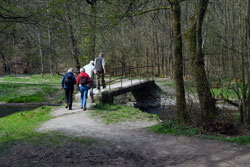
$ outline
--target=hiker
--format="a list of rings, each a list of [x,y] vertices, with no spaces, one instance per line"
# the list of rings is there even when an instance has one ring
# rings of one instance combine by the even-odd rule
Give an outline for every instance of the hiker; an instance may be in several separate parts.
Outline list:
[[[102,80],[102,84],[104,90],[106,86],[105,83],[104,76],[106,72],[105,69],[105,61],[103,57],[104,56],[102,52],[101,52],[97,58],[95,58],[95,72],[97,77],[96,81],[97,79],[97,87],[100,91],[100,77]]]
[[[89,64],[86,65],[82,68],[84,68],[86,73],[88,74],[91,80],[90,86],[89,90],[90,88],[90,94],[92,101],[93,102],[94,102],[93,95],[94,95],[93,91],[94,83],[94,69],[95,69],[94,65],[94,61],[92,59]],[[87,97],[88,95],[88,90],[87,92]]]
[[[62,89],[64,89],[65,93],[65,108],[69,108],[67,109],[72,110],[72,103],[73,99],[74,85],[76,84],[76,80],[74,74],[72,72],[72,68],[69,68],[67,73],[63,76],[62,81]]]
[[[89,87],[88,83],[89,85],[91,81],[88,74],[86,72],[85,74],[85,69],[83,68],[80,69],[80,73],[77,77],[77,85],[80,90],[81,94],[81,107],[85,112],[86,108],[86,102],[87,92],[89,88]]]

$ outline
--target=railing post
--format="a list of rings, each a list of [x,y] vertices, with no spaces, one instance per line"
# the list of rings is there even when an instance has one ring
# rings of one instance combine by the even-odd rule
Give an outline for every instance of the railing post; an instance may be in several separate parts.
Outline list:
[[[142,79],[142,66],[141,64],[140,73],[140,83]]]
[[[147,60],[147,65],[146,70],[147,74],[147,78],[149,81],[149,73],[148,66],[149,68],[148,62]]]
[[[153,79],[154,72],[153,71],[154,69],[153,64],[151,70],[152,68],[152,81]]]
[[[98,78],[98,84],[100,85],[99,90],[99,95],[101,92],[101,88],[100,79],[100,75]]]
[[[131,81],[131,86],[132,84],[132,80],[131,71],[131,67],[129,67],[129,77]]]
[[[111,77],[112,73],[113,72],[110,72],[109,79],[109,91],[111,88],[111,81],[112,75]]]
[[[123,67],[121,67],[121,86],[122,88],[122,83],[123,71]]]

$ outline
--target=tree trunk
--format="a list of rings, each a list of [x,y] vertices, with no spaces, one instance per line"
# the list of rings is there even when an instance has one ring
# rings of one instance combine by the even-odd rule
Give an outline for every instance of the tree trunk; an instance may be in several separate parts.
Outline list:
[[[202,113],[202,120],[206,123],[213,120],[215,117],[217,112],[216,103],[215,99],[212,96],[209,85],[205,69],[204,62],[204,55],[202,49],[202,37],[201,33],[202,29],[202,24],[206,11],[208,3],[208,0],[198,0],[198,2],[195,17],[194,16],[194,21],[190,26],[187,33],[187,39],[189,43],[189,54],[191,55],[192,59],[192,68],[193,66],[192,73],[196,83],[196,87]]]
[[[40,56],[41,70],[41,74],[43,77],[44,72],[44,68],[43,59],[43,54],[41,46],[41,41],[40,32],[38,32],[37,36],[38,34],[38,40],[39,50]]]
[[[96,33],[95,35],[96,29],[96,18],[97,14],[96,7],[96,3],[92,5],[91,6],[91,19],[90,23],[91,27],[90,44],[90,52],[89,57],[90,55],[89,59],[91,60],[94,60],[95,58],[95,54],[96,38]]]
[[[156,65],[157,63],[157,74],[160,78],[161,71],[160,73],[160,66],[161,68],[160,63],[160,57],[159,48],[159,44],[158,37],[159,39],[158,34],[156,29],[155,33],[156,47],[156,56],[157,60],[156,58],[157,62]]]
[[[183,64],[182,55],[183,57],[182,50],[182,44],[181,25],[181,11],[180,6],[178,0],[170,0],[172,14],[173,20],[172,29],[173,33],[173,37],[174,57],[174,77],[176,84],[176,102],[177,114],[178,122],[181,123],[187,123],[188,121],[188,114],[186,108],[185,93],[183,77]]]
[[[4,66],[4,70],[5,74],[6,72],[10,73],[10,68],[8,64],[9,64],[5,58],[5,57],[2,51],[0,49],[0,54],[3,60]]]
[[[231,54],[231,66],[233,78],[237,77],[236,76],[236,73],[237,69],[236,71],[237,68],[235,64],[236,64],[235,61],[235,56],[236,54],[234,50],[235,50],[235,37],[233,34],[231,38],[232,42],[232,44],[231,51],[232,49]],[[231,11],[233,12],[232,16],[233,14],[232,19],[232,27],[235,28],[235,11]]]
[[[246,54],[248,57],[248,63],[250,63],[249,47],[250,39],[250,27],[249,29],[250,23],[250,0],[248,0],[247,6],[247,10],[246,25],[246,46],[245,44],[246,48]],[[250,86],[250,81],[249,66],[247,68],[247,77],[248,79],[247,84],[248,88],[247,101],[247,105],[248,121],[248,125],[250,125],[250,90],[249,92]]]
[[[75,67],[78,72],[80,71],[80,64],[78,58],[78,52],[77,43],[74,35],[72,23],[71,25],[71,16],[70,18],[69,13],[66,14],[66,19],[68,28],[69,36],[70,40],[71,52],[73,58],[74,64]]]
[[[162,62],[161,67],[162,75],[165,76],[166,76],[165,63],[166,65],[165,58],[165,53],[164,46],[165,46],[163,42],[161,45],[161,64]]]
[[[170,50],[169,61],[169,65],[170,77],[172,80],[173,76],[173,70],[174,72],[173,68],[174,64],[173,66],[174,62],[173,64],[173,53],[172,55],[173,51],[173,42],[174,41],[170,40]],[[172,31],[169,31],[170,35],[170,39],[173,39],[173,35]],[[173,22],[172,20],[171,26],[173,27]]]
[[[49,72],[52,73],[53,73],[53,66],[52,51],[52,47],[51,34],[50,21],[49,19],[47,25],[48,33],[48,37],[49,51]],[[49,7],[49,1],[47,5],[48,9],[47,12],[49,16],[50,12]]]
[[[249,81],[249,74],[247,74],[248,70],[246,63],[248,60],[248,56],[249,45],[248,47],[249,41],[249,30],[250,20],[249,22],[250,16],[250,0],[248,0],[247,5],[247,14],[245,20],[244,35],[243,42],[242,42],[244,46],[242,48],[241,66],[242,72],[242,100],[243,114],[244,118],[243,119],[244,123],[250,124],[250,99],[249,94],[250,96],[249,90],[250,86]]]

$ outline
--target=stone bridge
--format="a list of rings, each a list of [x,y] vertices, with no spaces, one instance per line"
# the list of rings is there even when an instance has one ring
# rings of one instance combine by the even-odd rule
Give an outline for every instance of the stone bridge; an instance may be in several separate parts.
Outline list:
[[[105,90],[102,92],[101,93],[101,102],[104,103],[113,103],[113,99],[116,95],[117,96],[130,92],[131,92],[135,98],[137,102],[144,102],[149,100],[149,101],[153,99],[156,93],[158,89],[159,90],[158,86],[156,85],[154,80],[147,80],[145,81],[137,82],[133,84],[130,84],[126,85],[123,83],[126,86],[121,87],[113,88],[109,90]]]

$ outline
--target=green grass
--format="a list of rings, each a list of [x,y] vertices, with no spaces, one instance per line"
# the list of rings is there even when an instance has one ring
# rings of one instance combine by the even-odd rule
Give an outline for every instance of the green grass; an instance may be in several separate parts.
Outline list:
[[[186,90],[190,93],[194,93],[196,92],[195,87],[195,83],[192,81],[184,81],[185,87]],[[158,82],[162,84],[163,84],[163,85],[171,87],[175,89],[176,87],[175,81],[173,80],[167,80],[163,81]]]
[[[48,96],[53,96],[55,92],[59,91],[60,89],[55,86],[43,84],[24,84],[6,83],[0,83],[0,101],[2,101],[8,103],[12,103],[31,102],[42,102],[46,101]]]
[[[131,107],[119,105],[111,105],[105,104],[107,105],[98,104],[97,105],[94,110],[91,114],[93,117],[97,117],[103,119],[105,123],[114,123],[130,121],[143,120],[158,120],[158,116],[153,114],[149,114],[141,111],[138,109]]]
[[[175,122],[177,121],[173,121],[169,120],[171,121],[161,123],[161,124],[154,125],[150,127],[150,130],[156,133],[170,134],[177,135],[193,136],[199,133],[198,129],[189,127],[188,126],[180,125],[177,123]]]
[[[249,145],[250,143],[250,136],[229,137],[218,136],[212,135],[200,135],[199,131],[197,128],[193,128],[188,126],[180,125],[175,121],[169,120],[171,121],[161,123],[161,124],[154,125],[150,127],[150,130],[156,133],[167,134],[178,135],[193,136],[197,136],[202,138],[218,140],[222,141],[233,142],[243,145]]]
[[[65,141],[83,143],[89,145],[95,141],[93,139],[80,137],[71,137],[63,135],[65,134],[52,132],[48,133],[42,133],[36,132],[36,128],[42,123],[54,117],[50,116],[51,111],[54,107],[43,106],[32,111],[28,111],[16,113],[6,117],[0,118],[0,155],[10,148],[16,144],[23,143],[28,143],[34,145],[41,144],[47,146],[55,146]]]
[[[221,97],[221,94],[225,97],[231,100],[233,100],[237,99],[237,95],[232,89],[225,86],[221,88],[212,88],[211,91],[213,93],[214,97],[219,98]],[[195,82],[193,81],[185,81],[185,89],[186,89],[188,93],[197,93],[195,86]],[[175,89],[176,87],[174,80],[166,80],[164,81],[160,81],[159,83],[163,84],[163,85],[171,87]]]
[[[224,137],[218,136],[208,135],[204,135],[200,137],[203,137],[201,138],[211,139],[223,141],[233,142],[243,145],[249,145],[250,143],[250,136],[246,136],[234,137]]]
[[[219,89],[213,88],[212,91],[213,95],[217,98],[221,98],[221,93],[223,96],[224,97],[228,99],[233,100],[237,99],[237,95],[232,89],[224,88],[217,88]]]
[[[5,144],[7,146],[17,142],[29,141],[33,139],[38,136],[39,136],[38,132],[35,132],[35,128],[40,124],[52,118],[49,114],[51,111],[52,107],[50,107],[44,106],[32,111],[28,111],[16,113],[6,117],[0,118],[0,147],[1,149],[5,148]]]
[[[62,80],[62,76],[56,75],[46,74],[45,73],[43,77],[40,75],[27,75],[24,77],[8,76],[4,77],[2,80],[5,82],[11,83],[16,82],[22,82],[26,83],[24,82],[39,83],[45,83],[56,84],[60,84],[61,80]]]
[[[164,85],[164,86],[168,86],[173,88],[177,88],[176,87],[174,80],[167,80],[163,81],[160,81],[158,82]]]

